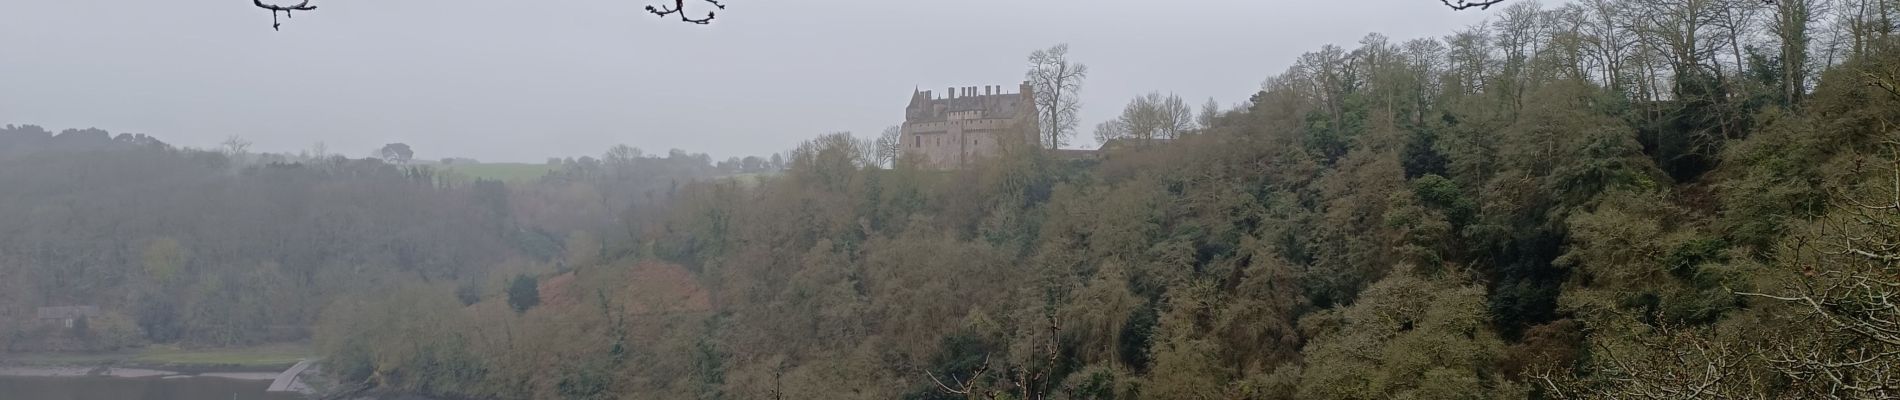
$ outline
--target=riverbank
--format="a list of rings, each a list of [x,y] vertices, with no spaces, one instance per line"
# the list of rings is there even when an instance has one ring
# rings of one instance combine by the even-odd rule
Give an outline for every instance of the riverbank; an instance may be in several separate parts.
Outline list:
[[[285,343],[235,348],[190,349],[167,345],[156,345],[132,350],[96,353],[0,353],[0,375],[25,376],[26,371],[37,373],[67,373],[76,368],[91,371],[102,368],[115,369],[170,371],[183,374],[224,373],[271,373],[280,372],[302,360],[314,357],[314,353],[307,344]],[[4,371],[17,371],[11,374]]]
[[[269,385],[288,369],[302,361],[314,357],[308,346],[300,344],[275,344],[238,348],[189,349],[172,346],[154,346],[133,350],[99,353],[0,353],[0,377],[60,379],[126,379],[191,380],[208,378],[260,382]],[[284,392],[310,394],[318,392],[304,378],[313,378],[318,375],[315,371],[300,369],[297,378],[284,380],[283,388],[271,387]]]
[[[126,351],[91,353],[0,353],[0,376],[46,378],[146,378],[161,379],[216,378],[249,381],[271,381],[287,368],[313,356],[312,350],[305,344],[287,343],[235,348],[188,349],[175,346],[158,345]],[[312,390],[299,382],[291,391],[308,393]]]
[[[108,367],[45,367],[23,366],[0,366],[0,376],[51,378],[74,377],[146,378],[172,379],[194,377],[221,378],[225,379],[270,381],[276,378],[278,374],[267,372],[188,372],[142,368]]]
[[[207,376],[178,376],[133,378],[98,376],[56,377],[34,377],[0,376],[0,398],[15,399],[78,399],[113,400],[312,400],[308,394],[293,392],[271,392],[266,389],[270,381]]]

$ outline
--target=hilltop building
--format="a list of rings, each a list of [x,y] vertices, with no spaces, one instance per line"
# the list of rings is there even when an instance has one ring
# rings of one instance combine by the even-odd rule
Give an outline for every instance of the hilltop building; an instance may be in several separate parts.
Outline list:
[[[901,128],[901,146],[904,158],[925,168],[943,170],[963,168],[999,154],[1009,147],[1037,148],[1039,133],[1032,89],[1028,82],[1023,82],[1016,92],[1007,92],[1002,85],[953,87],[940,94],[929,91],[915,91],[906,110],[906,119]]]

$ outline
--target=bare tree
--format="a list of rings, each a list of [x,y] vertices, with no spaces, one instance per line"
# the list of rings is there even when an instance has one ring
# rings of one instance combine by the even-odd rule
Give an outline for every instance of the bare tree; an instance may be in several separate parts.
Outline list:
[[[875,163],[895,167],[897,159],[901,151],[901,126],[892,126],[884,129],[875,142],[876,149]]]
[[[1207,129],[1212,128],[1220,111],[1220,105],[1216,99],[1210,97],[1202,106],[1196,120],[1197,124],[1200,129]]]
[[[220,146],[225,154],[233,157],[247,155],[252,142],[238,135],[231,135],[221,142]]]
[[[1522,108],[1523,101],[1534,75],[1532,61],[1539,58],[1539,45],[1544,43],[1545,31],[1548,27],[1541,18],[1545,13],[1540,2],[1530,1],[1515,3],[1503,9],[1500,16],[1493,24],[1495,45],[1503,49],[1503,58],[1498,81],[1506,86],[1498,88],[1506,91],[1513,111]]]
[[[1045,315],[1046,325],[1035,328],[1041,340],[1029,339],[1040,343],[1032,346],[1030,354],[1023,354],[1024,358],[1000,363],[999,373],[985,379],[992,371],[992,361],[987,354],[983,363],[968,374],[968,379],[957,378],[952,371],[944,376],[950,379],[949,383],[928,371],[924,371],[943,393],[962,396],[967,399],[980,399],[997,400],[1001,399],[1040,400],[1046,399],[1055,369],[1061,354],[1057,341],[1062,332],[1061,323],[1054,315]]]
[[[624,144],[616,144],[603,154],[602,160],[610,173],[617,179],[623,179],[635,175],[637,160],[644,156],[643,150]],[[603,190],[602,195],[607,196],[607,192]]]
[[[1105,145],[1112,141],[1129,137],[1127,126],[1118,118],[1098,123],[1093,133],[1097,142]]]
[[[1890,13],[1890,0],[1836,0],[1832,3],[1836,15],[1832,20],[1830,36],[1837,44],[1843,59],[1863,56],[1869,53],[1873,44],[1884,40],[1894,28]]]
[[[1151,92],[1145,95],[1136,97],[1124,109],[1122,114],[1115,119],[1098,124],[1095,132],[1097,140],[1103,143],[1117,139],[1139,140],[1144,144],[1150,144],[1156,140],[1164,140],[1175,139],[1193,129],[1195,125],[1193,112],[1180,97],[1171,94],[1164,96],[1158,92]]]
[[[1053,149],[1061,147],[1075,132],[1076,122],[1075,117],[1080,105],[1078,93],[1088,72],[1086,65],[1069,61],[1067,56],[1069,48],[1067,44],[1059,44],[1049,48],[1035,51],[1029,58],[1030,69],[1026,74],[1034,93],[1033,101],[1039,114],[1042,146]]]
[[[1461,30],[1446,38],[1446,84],[1453,87],[1456,94],[1474,94],[1482,92],[1485,88],[1485,79],[1496,62],[1490,49],[1491,43],[1490,25],[1478,24]]]
[[[1651,26],[1675,58],[1680,67],[1715,65],[1716,55],[1728,45],[1727,41],[1739,39],[1725,34],[1722,29],[1724,0],[1661,0],[1650,4],[1660,5],[1659,12],[1649,14]]]
[[[1804,95],[1807,78],[1809,35],[1812,31],[1811,26],[1824,11],[1825,0],[1782,0],[1777,2],[1772,12],[1771,33],[1779,40],[1781,68],[1781,89],[1784,102],[1790,106],[1799,106]]]
[[[1130,128],[1142,131],[1148,139],[1176,139],[1194,128],[1194,117],[1192,109],[1178,96],[1173,94],[1163,96],[1158,92],[1150,92],[1129,106],[1137,108]]]
[[[608,151],[603,154],[603,160],[610,163],[630,164],[635,160],[644,157],[644,153],[642,149],[624,144],[619,144],[610,147]]]
[[[1735,75],[1740,76],[1746,73],[1747,66],[1745,60],[1746,54],[1742,48],[1744,40],[1753,32],[1761,11],[1765,9],[1765,2],[1758,0],[1723,0],[1719,2],[1717,25],[1728,38],[1727,43],[1734,63]]]
[[[1550,365],[1538,366],[1527,378],[1542,387],[1550,399],[1732,399],[1759,398],[1760,394],[1753,390],[1758,384],[1743,363],[1757,355],[1751,350],[1725,341],[1711,340],[1707,331],[1666,326],[1650,326],[1637,322],[1630,315],[1617,315],[1617,321],[1601,328],[1627,331],[1612,335],[1598,335],[1591,345],[1592,373],[1586,376],[1571,376],[1562,372],[1562,366]]]
[[[1632,5],[1618,0],[1587,0],[1579,4],[1583,9],[1580,31],[1580,40],[1588,60],[1599,71],[1602,85],[1622,91],[1629,83],[1627,78],[1632,48],[1637,45],[1636,36],[1625,34]]]
[[[969,398],[980,395],[986,398],[995,398],[999,395],[993,391],[985,391],[978,385],[987,373],[990,366],[990,358],[986,355],[984,360],[978,368],[970,372],[967,379],[957,377],[954,373],[946,373],[944,378],[948,378],[952,384],[947,383],[929,371],[925,371],[926,375],[945,393],[959,395]]]

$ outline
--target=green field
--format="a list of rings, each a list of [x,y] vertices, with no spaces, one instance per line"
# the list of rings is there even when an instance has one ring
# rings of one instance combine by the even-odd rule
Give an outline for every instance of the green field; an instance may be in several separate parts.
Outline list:
[[[133,364],[140,365],[222,366],[247,367],[276,367],[294,364],[302,359],[312,357],[312,350],[307,346],[295,344],[277,344],[251,347],[204,349],[184,349],[173,346],[154,346],[148,347],[127,361]]]
[[[439,166],[442,170],[451,172],[472,179],[500,180],[506,182],[522,182],[531,181],[541,178],[549,172],[556,170],[558,166],[543,164],[519,163],[482,163],[478,164],[452,164]]]

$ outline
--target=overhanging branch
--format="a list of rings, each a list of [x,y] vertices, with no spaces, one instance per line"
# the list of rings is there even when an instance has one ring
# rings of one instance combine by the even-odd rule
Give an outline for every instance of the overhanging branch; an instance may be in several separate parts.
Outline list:
[[[1463,10],[1476,7],[1481,10],[1488,9],[1490,6],[1504,2],[1506,0],[1439,0],[1445,5],[1455,10]]]
[[[674,0],[675,4],[670,8],[649,5],[645,7],[647,11],[661,17],[677,14],[682,21],[701,25],[708,24],[714,19],[716,15],[714,11],[709,11],[704,18],[697,19],[689,17],[684,10],[684,2],[687,0]],[[707,3],[711,4],[718,9],[722,10],[726,7],[717,0],[702,0]]]
[[[274,31],[279,29],[280,25],[277,15],[281,11],[286,19],[291,18],[292,11],[307,11],[316,9],[316,6],[310,5],[310,0],[304,0],[294,5],[279,5],[267,4],[262,0],[253,0],[256,7],[263,8],[271,11],[273,20],[272,26]]]
[[[700,18],[689,17],[685,9],[685,0],[674,0],[674,4],[670,7],[649,5],[645,6],[645,10],[657,16],[663,17],[673,15],[678,15],[681,21],[701,25],[709,24],[716,16],[716,11],[708,11],[704,17]],[[288,5],[268,4],[263,0],[253,0],[254,6],[271,11],[273,30],[280,30],[281,23],[277,15],[281,12],[285,19],[291,18],[293,12],[315,10],[316,6],[310,4],[311,0],[301,0],[297,3]],[[727,7],[718,0],[699,0],[711,5],[718,10],[722,10]]]

